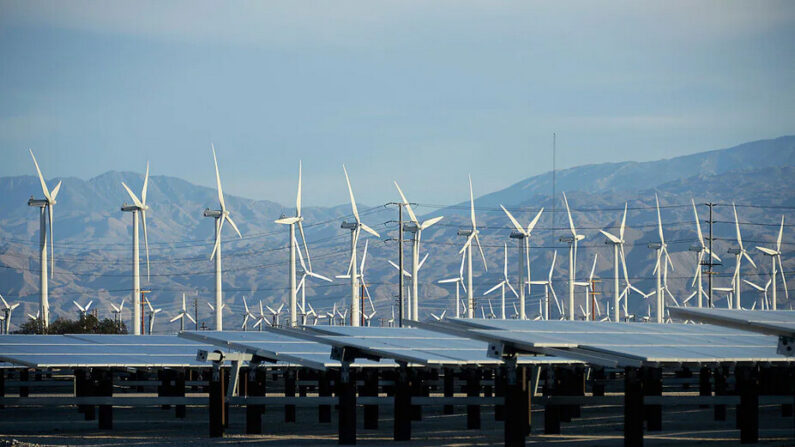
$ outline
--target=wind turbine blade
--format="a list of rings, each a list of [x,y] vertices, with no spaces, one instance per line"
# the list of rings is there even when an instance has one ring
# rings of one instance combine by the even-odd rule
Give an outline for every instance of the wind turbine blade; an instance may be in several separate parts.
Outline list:
[[[553,258],[550,268],[548,276],[548,280],[551,285],[551,281],[555,265],[556,261],[557,251],[556,249],[553,253]]]
[[[622,241],[624,238],[624,234],[626,221],[627,211],[627,202],[625,202],[625,206],[621,224],[619,232],[619,237]]]
[[[28,149],[33,159],[34,163],[41,185],[43,194],[48,201],[52,201],[52,198],[46,184],[36,159],[33,154],[32,149]]]
[[[590,282],[594,279],[593,278],[595,271],[595,269],[598,257],[598,253],[596,253],[594,257],[594,262],[593,260],[592,268],[590,272],[589,278],[589,282]]]
[[[500,282],[496,284],[496,285],[489,289],[485,292],[482,294],[485,296],[501,287],[504,283],[504,281],[500,281]]]
[[[53,189],[50,193],[51,197],[54,203],[59,192],[60,188],[62,184],[62,181],[59,181],[57,185]]]
[[[297,224],[304,248],[304,250],[306,254],[306,261],[309,268],[308,269],[310,272],[312,269],[311,264],[311,260],[305,235],[303,227],[302,222],[299,220]],[[300,252],[300,248],[298,251]]]
[[[420,230],[424,230],[428,228],[443,219],[443,216],[440,216],[429,219],[422,223],[419,228]]]
[[[515,296],[516,297],[518,298],[519,296],[517,292],[512,286],[509,281],[506,280],[504,281],[507,286],[512,292]]]
[[[757,266],[753,260],[748,254],[747,251],[743,250],[742,253],[742,254],[751,264],[756,270]]]
[[[141,198],[142,202],[145,206],[146,202],[148,188],[149,166],[149,162],[147,162],[146,172],[145,173],[145,177],[142,189]]]
[[[774,250],[764,247],[756,246],[757,249],[768,255],[773,256],[777,255],[778,252]]]
[[[301,267],[304,272],[308,272],[310,270],[308,270],[304,261],[303,256],[301,252],[300,247],[297,247],[298,249],[296,250],[298,255],[299,263]],[[293,242],[296,246],[299,244],[298,243],[295,237],[293,238]]]
[[[603,230],[599,230],[602,234],[608,238],[611,242],[616,243],[620,243],[620,241],[622,240],[615,236],[610,233]]]
[[[527,235],[524,229],[509,211],[501,204],[500,206],[514,226],[519,233]]]
[[[508,280],[508,276],[507,278],[508,272],[507,252],[507,243],[504,243],[504,263],[503,276],[506,281]]]
[[[532,231],[539,220],[545,208],[541,208],[531,222],[529,223],[525,234],[529,236]]]
[[[474,238],[479,250],[479,252],[483,261],[484,265],[484,270],[488,272],[488,268],[484,253],[481,246],[477,232],[474,233]]]
[[[740,228],[739,223],[738,217],[735,204],[733,202],[732,205],[735,222],[736,236],[739,247],[741,251],[744,251],[743,247]]]
[[[707,253],[713,258],[719,262],[722,262],[720,258],[717,254],[713,253],[712,251],[705,247],[703,247],[703,251],[704,251]]]
[[[224,219],[228,221],[240,238],[242,239],[242,235],[238,228],[234,222],[228,214],[224,214]]]
[[[619,251],[621,259],[622,269],[625,281],[625,282],[629,283],[629,278],[627,270],[625,254],[623,244],[619,246]]]
[[[144,208],[141,211],[142,218],[143,228],[145,243],[146,263],[147,269],[147,281],[150,281],[150,264],[149,255],[148,238],[147,229],[146,216],[146,212]]]
[[[781,250],[781,246],[783,233],[784,221],[784,217],[782,214],[780,230],[777,239],[777,241],[776,249],[779,253]]]
[[[374,230],[370,227],[363,223],[360,223],[360,227],[369,233],[377,238],[381,238],[380,237],[379,233]]]
[[[143,206],[143,205],[136,195],[133,192],[124,182],[120,182],[125,189],[130,197],[133,201],[134,205],[140,208],[144,207]]]
[[[302,163],[299,159],[299,171],[298,182],[296,202],[296,216],[299,217],[301,216],[301,212],[302,190]]]
[[[277,219],[273,222],[275,223],[285,225],[290,225],[296,223],[300,221],[300,217],[286,217],[284,218]]]
[[[691,198],[691,202],[693,209],[696,225],[699,243],[703,249],[705,246],[703,238],[703,234],[701,228],[700,223],[697,212],[697,209],[693,198]]]
[[[184,313],[180,313],[173,318],[168,321],[171,323],[172,323],[178,320],[183,317]],[[244,321],[244,325],[245,327],[245,323]]]
[[[786,280],[783,267],[781,261],[781,257],[780,253],[775,257],[777,257],[779,266],[779,271],[784,288],[785,292],[785,296],[788,300],[788,289]]]
[[[687,298],[683,300],[682,304],[685,304],[689,302],[698,292],[699,291],[695,291],[691,293]]]
[[[572,235],[576,238],[577,235],[575,227],[573,223],[573,221],[571,213],[565,192],[563,194],[565,206],[566,206],[567,214]]]
[[[470,204],[470,216],[472,225],[473,233],[476,229],[476,221],[474,203],[473,189],[472,186],[471,175],[468,175],[469,180]]]
[[[474,238],[475,233],[473,231],[467,238],[466,242],[465,243],[459,251],[459,254],[462,254],[468,248],[471,243],[473,238]]]
[[[429,256],[429,252],[425,254],[425,255],[419,263],[418,266],[418,270],[421,269],[425,262],[428,258]]]
[[[217,190],[219,202],[221,206],[222,211],[226,210],[223,194],[220,176],[217,161],[216,155],[214,147],[214,144],[211,143],[211,146],[213,157],[215,169],[217,185]]]
[[[698,278],[698,274],[701,267],[701,263],[703,256],[703,251],[700,251],[699,254],[698,260],[696,264],[695,270],[693,278],[691,282],[691,286],[692,288],[695,284]]]
[[[441,284],[448,283],[453,283],[459,281],[459,278],[455,277],[457,278],[453,278],[445,279],[437,281],[437,283]]]
[[[343,168],[350,197],[351,203],[352,212],[354,216],[357,223],[361,222],[360,221],[357,207],[356,206],[355,200],[351,185],[347,171],[345,165],[343,165]]]
[[[316,278],[329,282],[333,282],[333,280],[325,276],[312,272],[307,272],[307,275],[312,277]]]
[[[213,249],[210,258],[212,261],[220,245],[221,239],[221,229],[223,225],[224,219],[221,219],[216,229],[216,238]]]
[[[411,220],[413,222],[419,227],[419,222],[410,205],[404,194],[396,181],[394,183],[401,197],[404,206],[405,206]]]
[[[747,280],[743,280],[743,282],[751,286],[759,291],[765,291],[765,289],[758,285],[752,282]]]
[[[359,269],[359,273],[360,275],[364,275],[364,270],[367,254],[368,249],[369,241],[366,240],[362,258]]]

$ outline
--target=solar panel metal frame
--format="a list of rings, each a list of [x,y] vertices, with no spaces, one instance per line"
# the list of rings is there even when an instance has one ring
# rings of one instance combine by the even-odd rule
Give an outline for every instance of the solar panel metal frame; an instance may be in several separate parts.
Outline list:
[[[671,307],[670,312],[673,317],[690,320],[742,330],[777,336],[795,337],[795,311],[769,311],[696,308]]]

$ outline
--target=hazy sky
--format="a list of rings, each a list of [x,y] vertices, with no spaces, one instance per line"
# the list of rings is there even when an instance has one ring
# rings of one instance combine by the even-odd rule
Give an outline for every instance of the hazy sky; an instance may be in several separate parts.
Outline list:
[[[606,161],[658,159],[795,133],[795,2],[724,1],[601,2],[461,1],[261,1],[257,2],[137,1],[0,1],[0,176],[34,173],[26,148],[33,147],[46,175],[89,178],[109,170],[141,171],[150,159],[152,173],[178,176],[199,184],[214,185],[210,141],[216,144],[226,193],[292,203],[299,158],[304,161],[306,203],[336,205],[348,200],[341,165],[347,163],[359,201],[373,205],[398,198],[390,180],[398,179],[411,200],[426,203],[452,203],[467,199],[467,172],[471,172],[477,195],[490,192],[551,168],[551,134],[557,131],[559,167]]]

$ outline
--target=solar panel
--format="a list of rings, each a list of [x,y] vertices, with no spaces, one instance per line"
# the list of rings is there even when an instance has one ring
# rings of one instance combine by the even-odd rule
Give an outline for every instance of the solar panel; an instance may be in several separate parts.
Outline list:
[[[216,346],[226,347],[238,351],[252,354],[284,364],[292,364],[304,366],[316,369],[322,369],[341,366],[339,362],[330,358],[331,350],[330,346],[307,340],[290,337],[267,331],[262,332],[254,331],[243,332],[229,331],[220,332],[216,331],[181,332],[180,337],[203,342]],[[356,362],[355,366],[396,366],[391,362],[376,362],[363,360]]]
[[[193,345],[185,344],[175,336],[89,335],[0,335],[0,360],[19,365],[40,368],[109,367],[185,367],[206,366],[195,359],[197,349],[204,345]]]
[[[771,335],[790,337],[795,337],[795,311],[762,311],[697,308],[670,308],[671,315],[677,318],[701,322]]]
[[[618,365],[635,366],[642,364],[681,363],[747,362],[789,362],[789,358],[776,354],[777,342],[775,337],[745,332],[730,328],[707,325],[596,322],[582,321],[540,321],[464,319],[451,319],[446,324],[459,329],[465,329],[472,337],[496,343],[507,344],[525,350],[540,352],[565,352],[577,358],[588,358],[593,355],[603,359],[608,359]]]
[[[316,334],[320,341],[325,341],[336,346],[350,346],[397,360],[431,365],[461,365],[500,364],[501,360],[488,357],[487,352],[488,344],[482,341],[416,328],[380,328],[370,327],[314,326],[306,329]],[[577,361],[546,356],[521,358],[520,363],[527,364],[554,363],[571,363]]]

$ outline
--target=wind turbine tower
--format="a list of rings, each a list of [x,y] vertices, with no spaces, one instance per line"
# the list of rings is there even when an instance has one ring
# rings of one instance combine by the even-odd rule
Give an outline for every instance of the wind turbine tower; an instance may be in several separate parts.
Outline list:
[[[473,238],[477,245],[484,265],[484,269],[488,271],[487,263],[481,245],[479,241],[476,220],[474,204],[474,200],[471,177],[469,175],[470,205],[470,213],[471,229],[465,230],[460,230],[456,233],[461,236],[467,236],[467,239],[459,254],[466,252],[467,276],[467,285],[466,289],[467,297],[467,311],[466,309],[467,318],[474,318],[474,309],[475,305],[474,300],[473,279],[472,256],[472,244]]]
[[[619,231],[619,237],[600,229],[600,232],[607,237],[606,244],[613,244],[614,263],[614,289],[613,312],[613,321],[618,322],[620,318],[620,309],[619,305],[621,297],[621,293],[619,289],[619,259],[625,266],[624,251],[623,246],[625,242],[624,237],[627,209],[627,203],[625,203],[625,207]]]
[[[575,308],[574,304],[575,296],[575,274],[576,264],[577,246],[579,241],[584,239],[585,236],[576,232],[568,202],[565,193],[563,193],[564,202],[566,207],[570,229],[572,235],[559,238],[560,242],[565,242],[569,244],[569,296],[567,312],[568,312],[568,320],[575,320]]]
[[[215,306],[211,306],[215,314],[215,328],[218,332],[223,330],[223,316],[222,312],[224,307],[222,289],[221,241],[223,224],[227,220],[241,239],[243,238],[238,228],[230,216],[230,213],[225,204],[214,145],[211,144],[212,151],[215,168],[218,198],[220,206],[219,210],[204,209],[203,217],[210,217],[215,219],[215,243],[210,258],[215,260]]]
[[[143,223],[147,266],[147,281],[149,278],[149,262],[148,241],[146,221],[146,212],[149,208],[146,204],[149,169],[149,165],[147,162],[147,166],[141,194],[140,200],[123,181],[122,185],[125,189],[132,200],[133,204],[129,206],[126,202],[121,206],[121,211],[132,213],[133,228],[132,255],[132,273],[133,335],[141,335],[141,311],[140,298],[141,294],[139,260],[139,212]]]
[[[31,156],[33,160],[45,199],[34,199],[32,196],[28,201],[28,206],[36,207],[40,207],[40,266],[41,270],[40,277],[40,316],[36,319],[42,330],[47,329],[49,320],[48,283],[48,265],[47,247],[48,237],[47,230],[49,218],[50,268],[49,274],[51,278],[54,272],[53,235],[53,207],[56,203],[56,199],[62,183],[60,181],[50,193],[32,150],[29,149]]]
[[[519,240],[520,244],[520,267],[518,273],[519,279],[518,283],[519,291],[519,319],[523,320],[526,319],[525,302],[525,284],[526,282],[528,291],[531,291],[531,277],[529,253],[529,241],[533,229],[539,220],[544,209],[542,207],[532,221],[528,224],[527,228],[523,228],[511,213],[502,205],[500,205],[514,226],[516,231],[511,232],[510,238]],[[524,275],[526,269],[527,279],[525,280]]]

